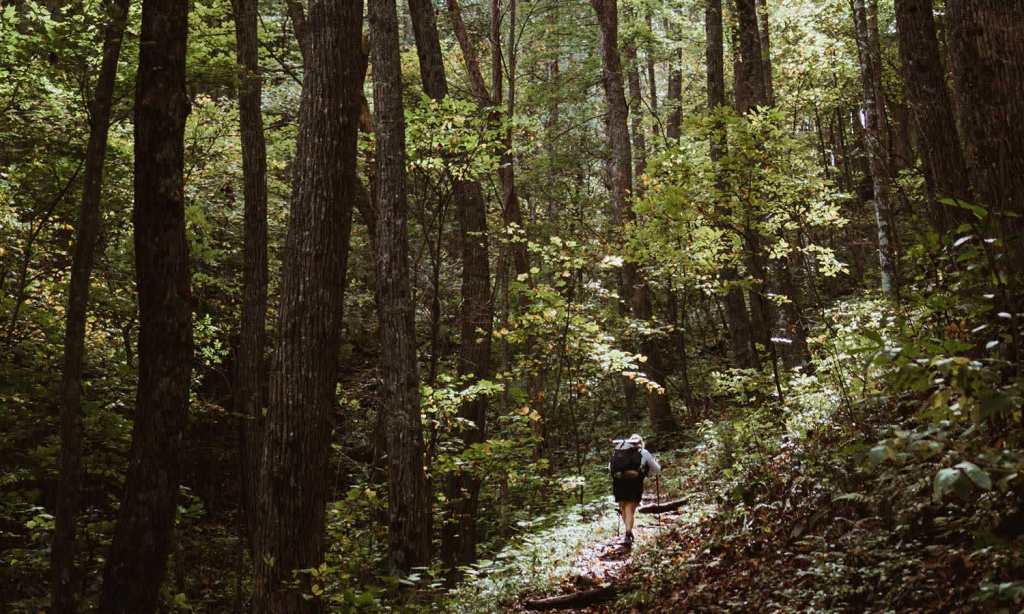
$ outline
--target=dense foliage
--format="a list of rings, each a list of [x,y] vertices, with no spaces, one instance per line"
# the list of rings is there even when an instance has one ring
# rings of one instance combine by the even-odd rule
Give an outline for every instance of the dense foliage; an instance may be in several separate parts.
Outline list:
[[[347,262],[330,431],[322,560],[295,573],[304,597],[330,611],[499,611],[533,596],[610,582],[624,586],[617,605],[666,611],[1018,609],[1024,600],[1024,436],[1022,227],[1024,142],[1016,125],[980,140],[976,126],[1007,124],[1024,108],[1023,9],[980,1],[972,25],[1011,33],[969,40],[946,8],[965,13],[965,0],[934,2],[942,86],[964,161],[963,192],[949,194],[936,176],[921,104],[908,84],[921,68],[907,61],[906,10],[934,3],[912,0],[740,0],[724,3],[726,104],[708,109],[710,66],[705,9],[720,0],[449,0],[434,7],[449,95],[436,100],[422,84],[413,10],[398,2],[408,258],[432,550],[429,564],[396,570],[389,549],[389,404],[378,322],[390,305],[380,291],[378,147],[373,65],[365,80]],[[45,612],[51,603],[51,552],[60,497],[62,378],[72,265],[110,1],[0,2],[0,611]],[[247,259],[246,180],[238,98],[246,75],[235,60],[235,0],[194,0],[189,7],[184,193],[194,348],[171,554],[158,594],[162,612],[248,612],[257,580],[246,512],[245,414],[237,397]],[[73,588],[82,612],[98,607],[132,452],[140,364],[134,204],[136,88],[143,6],[129,7],[112,101],[85,331],[81,408],[84,419]],[[266,161],[268,305],[264,389],[278,371],[275,340],[289,335],[289,323],[278,320],[294,200],[303,81],[313,57],[300,43],[303,10],[317,18],[311,4],[256,2]],[[648,445],[668,460],[660,497],[689,499],[682,512],[643,525],[650,531],[629,560],[585,581],[596,543],[614,532],[606,467],[610,439],[634,432],[649,434]],[[617,17],[631,146],[627,211],[613,199],[619,187],[599,18],[608,5]],[[489,373],[466,372],[466,241],[485,244],[492,325]],[[473,560],[443,561],[457,495],[473,491]],[[750,112],[732,103],[745,84],[743,41],[757,39],[767,95]],[[487,232],[466,232],[462,190],[482,189]],[[663,398],[680,429],[659,427],[653,407]],[[755,32],[743,32],[738,12],[756,9]],[[969,78],[969,61],[1004,62]],[[971,107],[984,85],[992,107]],[[878,44],[876,62],[857,15]],[[466,407],[486,407],[480,421]]]

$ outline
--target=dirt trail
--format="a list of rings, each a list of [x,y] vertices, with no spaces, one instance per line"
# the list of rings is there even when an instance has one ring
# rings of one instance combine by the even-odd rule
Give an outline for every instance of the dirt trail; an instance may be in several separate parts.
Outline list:
[[[574,572],[563,580],[559,591],[542,595],[534,595],[523,599],[517,611],[524,612],[535,611],[528,606],[540,598],[576,595],[583,597],[596,589],[624,587],[628,583],[629,567],[634,552],[653,546],[658,535],[669,527],[678,516],[679,512],[667,512],[646,517],[638,515],[638,522],[634,529],[635,542],[632,548],[625,544],[620,520],[619,534],[603,540],[594,542],[582,549],[575,558],[573,565]],[[564,612],[600,612],[604,606],[598,604],[589,606],[549,608]],[[658,502],[656,495],[652,492],[647,492],[642,503],[646,505]],[[614,598],[613,592],[609,591],[605,598]],[[667,501],[667,497],[662,493],[661,502]]]

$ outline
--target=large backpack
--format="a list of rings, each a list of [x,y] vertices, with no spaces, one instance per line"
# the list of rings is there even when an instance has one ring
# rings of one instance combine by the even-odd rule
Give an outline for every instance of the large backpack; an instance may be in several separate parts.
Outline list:
[[[642,466],[642,454],[639,446],[630,443],[626,441],[616,441],[610,463],[610,468],[611,476],[616,479],[634,479],[643,477]]]

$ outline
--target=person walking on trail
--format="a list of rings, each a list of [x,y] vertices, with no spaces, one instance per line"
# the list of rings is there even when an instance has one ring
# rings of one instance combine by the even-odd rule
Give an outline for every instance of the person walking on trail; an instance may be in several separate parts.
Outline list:
[[[652,454],[645,449],[644,441],[639,434],[633,434],[627,439],[614,441],[615,446],[609,465],[612,481],[614,499],[618,503],[620,515],[625,525],[625,544],[631,547],[633,540],[633,530],[636,511],[643,497],[644,479],[649,476],[657,476],[661,471],[661,466]]]

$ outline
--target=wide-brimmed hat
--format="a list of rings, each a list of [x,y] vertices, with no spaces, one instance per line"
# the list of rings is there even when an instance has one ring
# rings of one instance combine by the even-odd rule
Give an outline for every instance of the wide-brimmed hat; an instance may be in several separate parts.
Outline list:
[[[644,441],[641,435],[634,433],[627,439],[627,443],[639,446],[640,447],[644,447]]]

